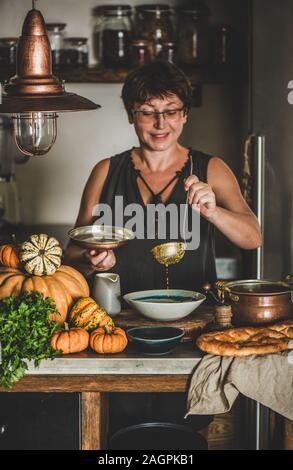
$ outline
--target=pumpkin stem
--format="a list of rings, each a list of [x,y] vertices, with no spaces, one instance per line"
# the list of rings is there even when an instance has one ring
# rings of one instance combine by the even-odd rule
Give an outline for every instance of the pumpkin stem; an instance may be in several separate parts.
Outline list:
[[[65,331],[69,331],[69,327],[68,322],[64,322],[64,329]]]
[[[107,323],[104,327],[106,332],[106,334],[111,334],[112,332],[112,327],[111,329]]]

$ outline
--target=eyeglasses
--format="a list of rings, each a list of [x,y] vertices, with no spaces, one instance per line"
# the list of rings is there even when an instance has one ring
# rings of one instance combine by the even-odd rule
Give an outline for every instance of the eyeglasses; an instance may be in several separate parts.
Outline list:
[[[137,120],[142,123],[151,123],[158,119],[159,116],[162,115],[165,121],[169,122],[173,122],[178,121],[181,115],[181,113],[185,108],[183,107],[179,109],[172,109],[161,112],[142,110],[132,110],[133,114],[137,115]]]

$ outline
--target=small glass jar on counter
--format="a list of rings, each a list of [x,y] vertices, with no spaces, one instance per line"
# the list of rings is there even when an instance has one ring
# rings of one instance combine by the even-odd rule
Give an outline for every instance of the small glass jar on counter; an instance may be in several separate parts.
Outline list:
[[[145,39],[134,39],[131,43],[131,66],[136,68],[147,64],[151,62],[151,46],[150,42]]]
[[[46,23],[46,27],[48,36],[50,42],[52,54],[52,64],[54,68],[59,68],[62,64],[62,58],[64,47],[64,37],[65,33],[66,23]]]
[[[136,7],[136,31],[151,43],[152,51],[152,59],[159,58],[163,47],[163,43],[168,43],[173,41],[174,32],[173,21],[173,14],[171,9],[168,5],[154,4],[148,4],[144,5],[140,5]]]
[[[94,11],[95,16],[97,16],[95,31],[95,49],[97,52],[99,62],[108,68],[121,68],[130,66],[130,44],[132,37],[132,8],[128,5],[109,5],[97,7]]]
[[[178,36],[177,40],[178,44],[178,58],[181,64],[191,65],[198,64],[207,64],[210,60],[210,32],[208,19],[210,15],[210,10],[202,1],[197,1],[193,7],[178,8]]]
[[[87,38],[79,37],[69,37],[64,39],[64,48],[62,51],[62,57],[61,62],[64,67],[76,68],[81,67],[88,67],[88,49]]]
[[[16,52],[18,40],[18,38],[7,37],[5,38],[0,38],[0,66],[2,67],[14,69],[16,64]]]

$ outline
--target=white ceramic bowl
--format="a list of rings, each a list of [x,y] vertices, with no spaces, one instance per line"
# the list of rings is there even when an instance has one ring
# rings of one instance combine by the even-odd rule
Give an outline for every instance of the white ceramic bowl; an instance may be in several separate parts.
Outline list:
[[[175,289],[149,290],[130,293],[123,296],[124,300],[139,313],[148,318],[158,321],[172,321],[181,319],[187,316],[195,310],[206,298],[203,294],[193,291]]]

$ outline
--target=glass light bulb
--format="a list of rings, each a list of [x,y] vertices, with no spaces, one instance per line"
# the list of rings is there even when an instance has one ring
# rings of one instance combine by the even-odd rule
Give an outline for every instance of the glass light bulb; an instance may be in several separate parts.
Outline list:
[[[16,144],[19,150],[26,155],[33,156],[40,156],[46,154],[54,144],[57,136],[57,114],[53,112],[30,112],[28,113],[24,113],[13,115],[14,123],[14,131]]]

